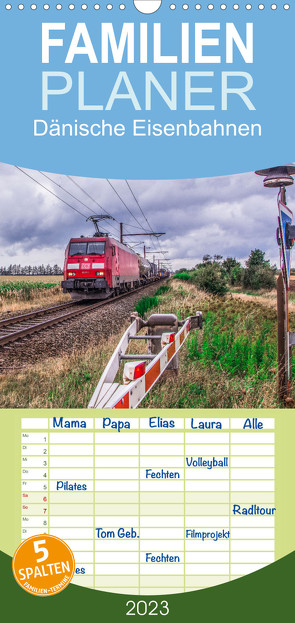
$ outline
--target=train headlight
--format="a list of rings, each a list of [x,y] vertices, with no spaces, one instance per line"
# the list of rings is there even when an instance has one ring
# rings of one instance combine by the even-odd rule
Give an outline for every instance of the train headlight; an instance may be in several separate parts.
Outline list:
[[[68,272],[68,276],[71,277],[75,276],[77,274],[74,272]]]
[[[96,272],[96,276],[101,277],[102,277],[104,276],[104,272],[105,271],[101,270]]]

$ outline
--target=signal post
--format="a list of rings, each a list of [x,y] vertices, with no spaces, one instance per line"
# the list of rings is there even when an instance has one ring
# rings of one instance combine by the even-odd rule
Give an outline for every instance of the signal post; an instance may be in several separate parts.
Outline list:
[[[295,332],[289,332],[289,325],[288,295],[290,287],[291,251],[295,238],[295,227],[293,224],[293,212],[288,208],[286,198],[286,187],[293,184],[294,180],[292,176],[295,172],[295,166],[280,166],[267,169],[256,171],[256,174],[266,176],[263,182],[265,187],[272,188],[279,188],[278,199],[278,217],[277,240],[280,250],[280,259],[281,269],[277,281],[277,317],[278,339],[278,382],[279,396],[280,400],[285,400],[290,397],[291,385],[291,349],[295,344]]]

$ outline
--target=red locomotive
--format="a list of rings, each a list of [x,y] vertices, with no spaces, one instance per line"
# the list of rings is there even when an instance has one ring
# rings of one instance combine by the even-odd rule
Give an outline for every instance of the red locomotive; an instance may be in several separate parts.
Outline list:
[[[71,238],[65,252],[64,279],[61,284],[64,293],[69,293],[74,300],[89,299],[104,299],[119,293],[140,286],[140,279],[139,258],[132,249],[96,229],[96,235],[89,237]]]

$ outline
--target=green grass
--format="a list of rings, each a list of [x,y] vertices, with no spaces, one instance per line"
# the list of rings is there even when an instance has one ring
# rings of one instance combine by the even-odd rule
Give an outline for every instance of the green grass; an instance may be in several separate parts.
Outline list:
[[[153,308],[158,306],[162,299],[163,295],[166,295],[172,288],[168,285],[161,285],[156,291],[153,296],[145,296],[135,304],[135,309],[142,318],[145,314],[146,313]]]
[[[279,408],[285,405],[279,402],[277,388],[277,321],[275,308],[258,304],[259,299],[247,302],[240,299],[227,298],[223,299],[213,296],[205,297],[189,283],[183,283],[180,287],[173,281],[173,295],[164,296],[158,308],[159,313],[167,312],[176,313],[179,318],[184,318],[197,309],[203,310],[204,325],[202,331],[192,331],[180,352],[180,367],[177,379],[172,377],[157,384],[140,405],[141,408],[263,408]],[[291,330],[295,323],[295,314],[290,314]],[[295,379],[295,357],[292,371]],[[295,386],[292,385],[292,396],[295,396]]]
[[[171,286],[167,285],[162,285],[156,290],[155,295],[156,297],[165,294],[171,290]]]
[[[151,296],[153,297],[147,296],[145,296],[135,304],[135,311],[137,311],[140,316],[143,317],[145,313],[154,307],[157,307],[158,303],[158,297],[156,296]]]
[[[257,380],[263,380],[272,377],[271,369],[277,358],[277,347],[274,332],[273,322],[269,320],[262,320],[261,324],[252,327],[252,331],[249,331],[249,320],[239,314],[232,315],[230,324],[226,316],[221,309],[219,313],[208,312],[204,325],[202,347],[198,346],[198,336],[196,332],[191,334],[187,345],[189,360],[194,361],[199,360],[203,366],[211,365],[233,376],[245,377],[256,376]]]
[[[187,281],[191,280],[192,279],[192,275],[189,273],[183,272],[181,273],[176,273],[173,278],[182,280]]]
[[[259,293],[251,291],[245,291],[244,293],[249,296],[257,296],[255,297],[259,296],[257,297],[261,296],[261,293]]]
[[[89,398],[91,395],[91,389],[94,379],[89,369],[82,370],[75,370],[65,375],[58,387],[56,387],[47,394],[45,398],[46,402],[53,405],[62,400],[63,408],[71,408],[73,405],[73,397],[77,394],[89,392]]]
[[[228,297],[223,299],[204,293],[188,282],[178,282],[171,279],[170,286],[160,286],[154,297],[145,297],[137,303],[136,308],[142,316],[147,312],[175,313],[179,319],[183,319],[201,309],[204,319],[204,329],[191,332],[180,351],[178,376],[168,375],[155,385],[141,404],[141,408],[190,408],[217,409],[223,408],[246,409],[280,408],[284,405],[278,400],[277,365],[277,317],[275,307],[259,304],[259,298],[245,301],[239,298]],[[86,408],[95,387],[126,326],[118,326],[118,333],[100,342],[99,348],[91,346],[68,355],[64,355],[43,361],[21,372],[13,371],[2,375],[0,379],[1,408]],[[290,330],[295,331],[295,314],[290,311]],[[295,401],[295,382],[291,388],[291,394]],[[295,379],[295,358],[294,354],[293,377]]]

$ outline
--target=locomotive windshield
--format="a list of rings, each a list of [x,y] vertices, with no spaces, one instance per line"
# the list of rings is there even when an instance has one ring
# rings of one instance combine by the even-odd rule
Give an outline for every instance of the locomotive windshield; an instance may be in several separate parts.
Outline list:
[[[97,255],[103,255],[105,251],[105,243],[101,241],[97,241],[95,242],[90,242],[88,243],[87,252],[88,255],[94,254]]]
[[[69,254],[70,256],[75,255],[104,255],[105,249],[105,242],[103,241],[88,242],[72,242],[70,245]]]

